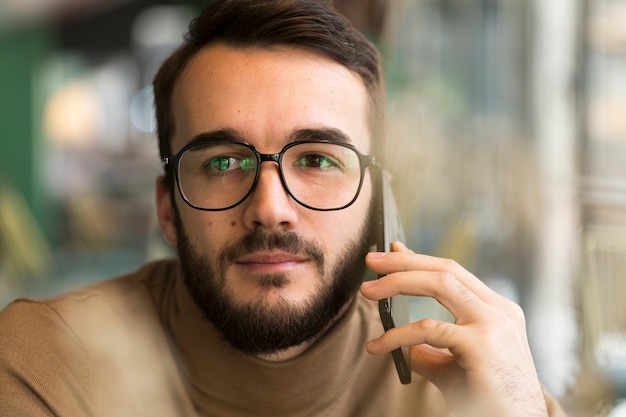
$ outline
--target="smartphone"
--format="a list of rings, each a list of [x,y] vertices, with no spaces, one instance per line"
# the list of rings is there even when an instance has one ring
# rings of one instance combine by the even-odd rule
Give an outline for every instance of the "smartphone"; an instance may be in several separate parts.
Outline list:
[[[382,169],[377,169],[375,177],[376,197],[375,234],[377,252],[390,252],[392,243],[396,241],[406,242],[405,236],[394,195],[388,178],[389,174]],[[407,296],[399,295],[390,298],[386,298],[379,301],[379,311],[382,323],[385,331],[409,323],[409,300]],[[407,363],[402,347],[392,351],[392,356],[401,384],[407,384],[411,383],[411,370]],[[379,274],[378,278],[384,276]]]

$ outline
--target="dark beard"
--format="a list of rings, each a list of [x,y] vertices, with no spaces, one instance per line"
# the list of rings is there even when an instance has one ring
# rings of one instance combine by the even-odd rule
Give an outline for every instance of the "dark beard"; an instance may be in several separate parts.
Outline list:
[[[195,302],[229,344],[244,353],[254,355],[275,353],[311,340],[320,334],[356,294],[365,272],[364,258],[368,250],[367,227],[363,228],[357,238],[349,241],[331,272],[331,277],[324,277],[324,258],[322,250],[313,242],[306,242],[293,232],[254,232],[221,250],[218,257],[219,265],[213,265],[198,254],[193,249],[177,215],[178,250],[186,284]],[[225,290],[225,273],[235,257],[257,251],[274,249],[294,254],[305,254],[314,260],[320,275],[319,284],[320,292],[304,306],[294,306],[290,301],[283,299],[269,305],[262,300],[244,305],[238,304]],[[260,280],[263,286],[279,288],[285,285],[287,279],[282,273],[263,276]]]

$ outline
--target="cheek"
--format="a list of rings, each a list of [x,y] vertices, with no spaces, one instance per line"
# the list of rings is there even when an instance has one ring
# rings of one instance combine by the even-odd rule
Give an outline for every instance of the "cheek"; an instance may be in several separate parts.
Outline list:
[[[242,237],[245,231],[242,227],[242,213],[239,207],[230,210],[213,212],[196,210],[188,206],[181,200],[182,205],[179,205],[182,225],[191,245],[195,248],[197,252],[206,256],[215,256],[223,247],[236,241]]]
[[[347,243],[355,240],[360,237],[360,233],[365,233],[370,228],[365,226],[368,218],[371,196],[371,188],[368,182],[356,202],[346,209],[334,212],[327,212],[322,214],[321,220],[317,230],[325,230],[326,236],[320,236],[320,241],[325,242],[335,250],[345,247]]]

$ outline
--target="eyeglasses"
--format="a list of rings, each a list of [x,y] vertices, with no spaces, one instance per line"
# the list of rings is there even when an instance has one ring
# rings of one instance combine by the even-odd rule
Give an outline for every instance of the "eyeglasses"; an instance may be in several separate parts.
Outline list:
[[[357,198],[363,183],[365,169],[370,166],[378,166],[375,157],[361,154],[355,147],[349,144],[324,141],[300,141],[289,143],[278,154],[261,154],[250,144],[244,142],[212,140],[191,143],[180,150],[176,155],[165,157],[163,161],[164,168],[174,170],[179,192],[185,202],[195,209],[211,211],[227,210],[240,204],[252,193],[258,180],[262,163],[268,161],[278,163],[282,185],[292,198],[306,208],[322,211],[340,210],[352,205]]]

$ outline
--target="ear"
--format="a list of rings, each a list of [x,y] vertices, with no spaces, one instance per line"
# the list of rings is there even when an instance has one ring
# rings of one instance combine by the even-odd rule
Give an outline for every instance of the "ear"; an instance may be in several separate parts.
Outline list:
[[[156,202],[157,214],[159,225],[163,235],[170,245],[177,247],[177,236],[175,222],[175,209],[172,205],[172,199],[170,195],[170,189],[165,182],[165,178],[161,176],[156,179]]]

